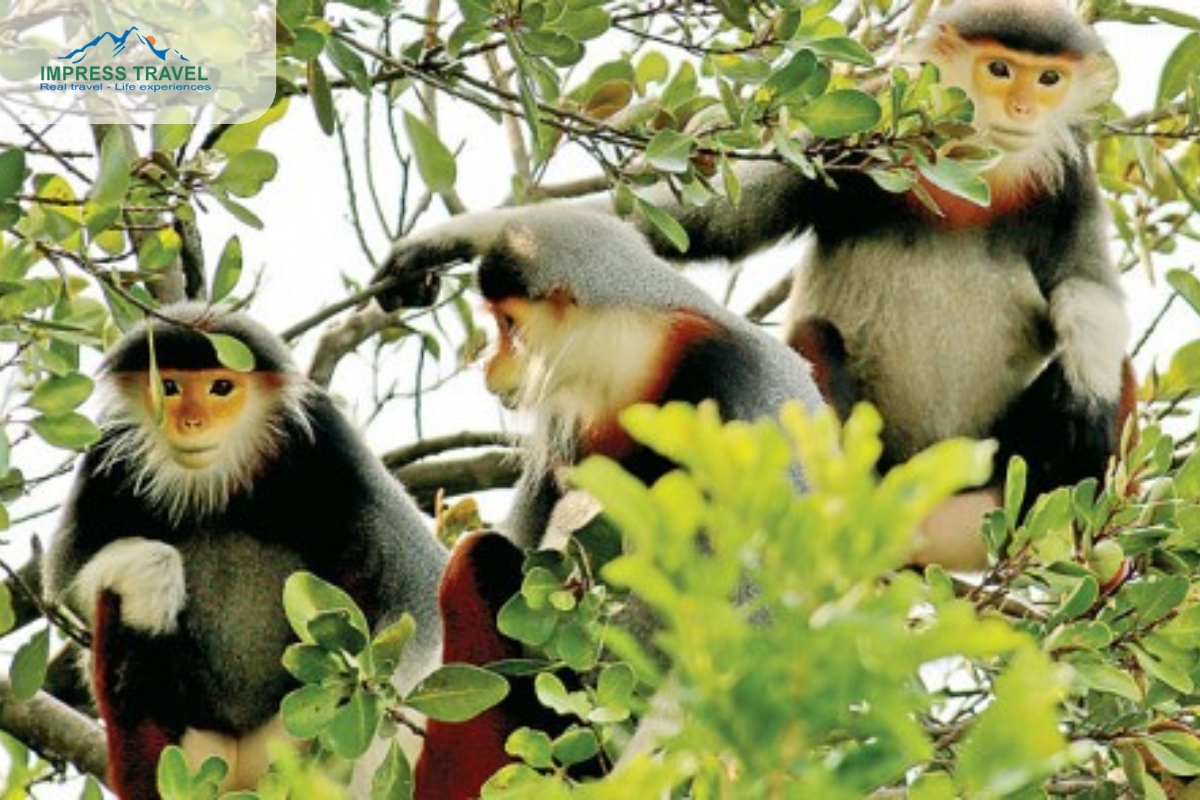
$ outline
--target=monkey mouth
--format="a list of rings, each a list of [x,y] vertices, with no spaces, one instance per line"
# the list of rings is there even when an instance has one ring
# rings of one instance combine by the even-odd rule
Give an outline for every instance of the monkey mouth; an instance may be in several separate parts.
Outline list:
[[[1004,127],[992,127],[987,130],[987,137],[989,142],[1006,151],[1017,151],[1025,149],[1035,138],[1035,133],[1018,128]]]
[[[174,460],[181,466],[191,469],[201,469],[210,466],[218,460],[219,449],[218,445],[204,446],[193,445],[184,447],[174,447]]]

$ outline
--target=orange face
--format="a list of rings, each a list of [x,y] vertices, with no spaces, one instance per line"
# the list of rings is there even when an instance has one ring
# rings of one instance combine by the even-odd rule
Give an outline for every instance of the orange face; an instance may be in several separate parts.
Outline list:
[[[496,346],[485,367],[485,383],[488,391],[500,398],[505,405],[514,407],[526,366],[523,322],[530,312],[531,302],[519,299],[507,299],[489,303],[489,309],[497,323],[498,335]]]
[[[181,466],[194,469],[203,469],[219,461],[223,442],[236,435],[237,423],[245,413],[255,387],[252,373],[241,373],[226,369],[186,370],[163,369],[159,372],[161,392],[161,433],[170,447],[174,458]],[[156,408],[156,397],[150,382],[146,381],[143,390],[143,403],[153,412]]]
[[[989,42],[976,42],[971,45],[974,55],[971,77],[971,96],[975,103],[977,125],[995,146],[1010,152],[1021,150],[1038,142],[1047,119],[1068,98],[1077,62],[1068,56],[1047,56],[1013,51],[998,44]]]

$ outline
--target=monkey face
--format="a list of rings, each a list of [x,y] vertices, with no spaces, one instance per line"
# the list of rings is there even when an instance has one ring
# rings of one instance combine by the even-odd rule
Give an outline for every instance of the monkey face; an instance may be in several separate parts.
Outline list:
[[[251,417],[260,417],[251,410],[262,402],[260,389],[252,374],[222,369],[184,370],[162,369],[159,375],[159,384],[155,388],[147,374],[142,386],[142,403],[151,418],[159,420],[158,432],[169,455],[179,466],[200,471],[220,462],[227,443],[246,433],[243,429]]]
[[[976,126],[991,144],[1007,152],[1017,152],[1041,145],[1047,126],[1054,126],[1054,117],[1070,94],[1075,60],[1065,56],[1047,56],[1016,52],[995,44],[983,42],[975,44],[969,91],[976,107]]]
[[[510,298],[489,303],[489,308],[496,322],[498,331],[496,345],[485,366],[485,384],[488,391],[497,396],[507,408],[516,408],[523,378],[527,368],[528,352],[522,323],[527,319],[531,311],[532,302],[526,300]]]

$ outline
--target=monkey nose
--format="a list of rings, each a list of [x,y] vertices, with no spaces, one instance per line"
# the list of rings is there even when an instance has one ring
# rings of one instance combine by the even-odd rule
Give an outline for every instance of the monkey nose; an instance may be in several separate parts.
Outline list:
[[[183,417],[180,422],[181,428],[190,431],[200,430],[204,425],[203,420],[197,417]]]

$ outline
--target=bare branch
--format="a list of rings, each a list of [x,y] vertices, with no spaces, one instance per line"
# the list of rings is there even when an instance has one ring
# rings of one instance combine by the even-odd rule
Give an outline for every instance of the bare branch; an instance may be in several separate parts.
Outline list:
[[[514,438],[511,434],[490,432],[484,433],[465,432],[448,436],[429,438],[405,447],[395,449],[383,455],[382,459],[387,468],[394,471],[414,462],[436,455],[455,450],[482,447],[506,447],[514,444]]]
[[[322,387],[328,387],[338,364],[344,356],[357,348],[361,343],[385,328],[395,324],[393,317],[375,304],[369,304],[323,333],[309,369],[309,378]]]
[[[792,275],[788,274],[781,278],[772,286],[768,288],[754,305],[747,311],[745,316],[752,322],[761,322],[786,301],[790,293],[793,280]]]
[[[44,692],[38,692],[30,701],[19,701],[13,695],[11,683],[6,678],[0,678],[0,728],[22,741],[47,758],[56,761],[68,761],[82,771],[104,781],[106,768],[106,746],[103,731],[95,721]]]
[[[392,471],[394,476],[402,482],[423,509],[431,510],[440,491],[450,496],[492,489],[513,487],[520,475],[521,470],[519,462],[511,452],[489,452],[474,457],[441,461],[426,461],[401,467]]]

